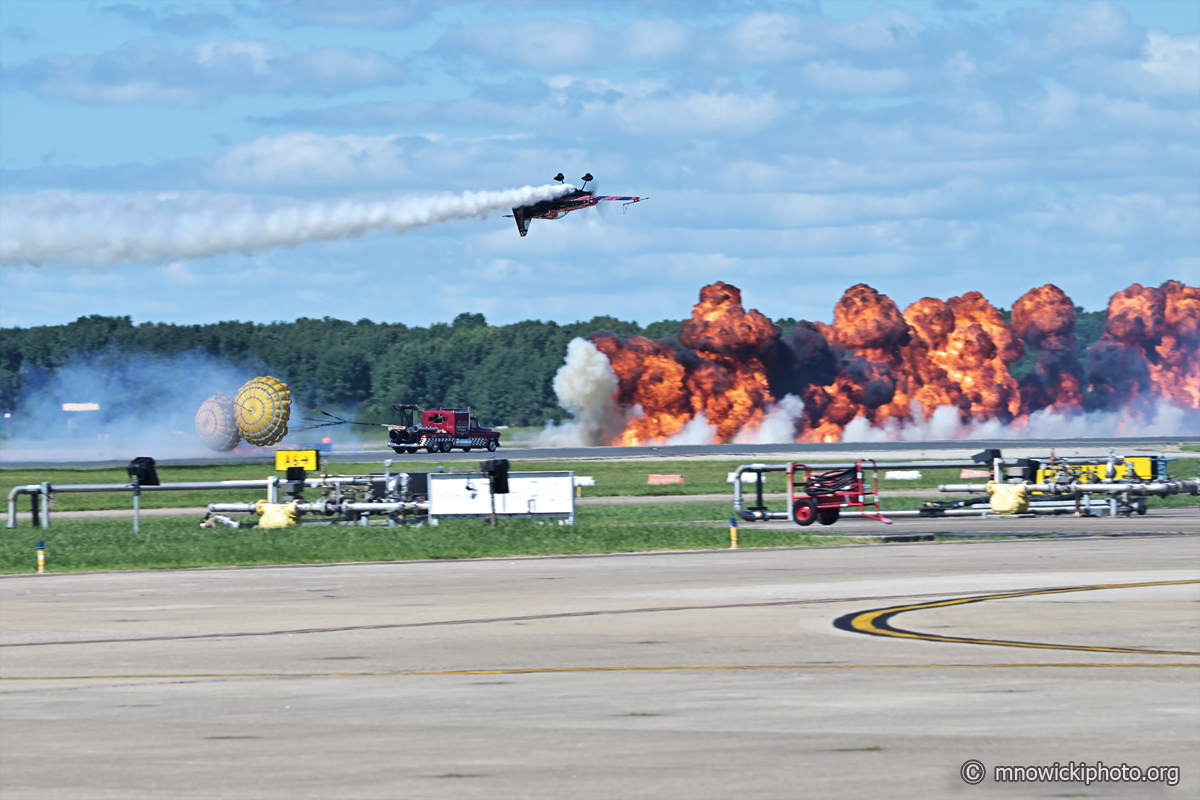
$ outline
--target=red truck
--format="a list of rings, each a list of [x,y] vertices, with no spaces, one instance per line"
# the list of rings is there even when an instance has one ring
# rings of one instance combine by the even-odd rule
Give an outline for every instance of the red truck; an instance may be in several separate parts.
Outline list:
[[[439,452],[447,453],[456,447],[468,452],[475,448],[495,451],[499,446],[500,433],[479,425],[478,418],[471,415],[469,409],[436,409],[424,410],[414,405],[392,405],[401,414],[403,425],[389,425],[389,446],[397,453],[416,454],[422,447],[429,453]]]

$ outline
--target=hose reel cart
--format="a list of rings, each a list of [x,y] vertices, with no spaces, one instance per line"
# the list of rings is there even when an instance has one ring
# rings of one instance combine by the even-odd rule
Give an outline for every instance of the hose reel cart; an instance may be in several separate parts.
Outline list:
[[[879,504],[877,468],[874,459],[863,459],[857,461],[853,467],[832,471],[815,473],[807,464],[793,463],[788,466],[788,485],[789,507],[792,520],[801,526],[811,525],[815,519],[823,525],[832,525],[839,519],[841,508],[857,508],[864,517],[891,524],[891,520],[881,515]],[[863,466],[867,460],[871,463],[873,486],[871,492],[865,492]],[[796,474],[803,469],[803,480],[798,482]],[[866,506],[873,506],[874,512],[869,512]]]

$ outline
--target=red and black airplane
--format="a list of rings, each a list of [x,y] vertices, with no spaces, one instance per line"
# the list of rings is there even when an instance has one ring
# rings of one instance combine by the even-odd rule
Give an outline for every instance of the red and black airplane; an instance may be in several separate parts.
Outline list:
[[[592,207],[603,201],[621,201],[625,207],[649,198],[633,196],[604,196],[595,194],[585,188],[587,183],[594,180],[593,176],[589,173],[582,177],[584,183],[583,188],[577,189],[553,199],[541,201],[530,205],[513,207],[513,214],[504,216],[515,219],[521,237],[527,236],[530,219],[534,218],[549,219],[559,219],[572,211]],[[564,174],[560,173],[554,179],[560,182],[564,182]]]

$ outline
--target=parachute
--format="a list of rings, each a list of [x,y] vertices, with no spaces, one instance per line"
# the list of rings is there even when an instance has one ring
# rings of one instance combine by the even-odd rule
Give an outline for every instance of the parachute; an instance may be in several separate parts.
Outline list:
[[[206,446],[217,451],[230,451],[243,439],[250,444],[264,446],[277,443],[287,435],[291,401],[290,390],[286,384],[271,376],[263,376],[252,379],[240,388],[235,399],[219,392],[206,400],[199,408],[195,422],[197,433]]]
[[[196,431],[206,446],[217,451],[227,451],[233,449],[241,441],[241,433],[238,429],[235,412],[234,399],[219,392],[201,403],[195,422]]]
[[[243,438],[250,444],[264,446],[276,443],[287,435],[287,424],[290,414],[290,392],[287,385],[269,375],[250,380],[239,390],[235,400],[237,423]]]

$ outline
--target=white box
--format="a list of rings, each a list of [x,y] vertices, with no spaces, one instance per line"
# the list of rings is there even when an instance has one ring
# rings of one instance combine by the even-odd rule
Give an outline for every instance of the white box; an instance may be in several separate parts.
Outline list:
[[[573,525],[575,508],[574,485],[574,471],[559,472],[508,472],[509,493],[495,495],[495,510],[497,517],[547,519],[562,519]],[[435,526],[440,518],[486,518],[492,514],[490,483],[487,475],[481,472],[429,473],[429,522]]]

